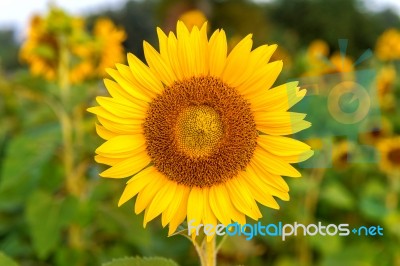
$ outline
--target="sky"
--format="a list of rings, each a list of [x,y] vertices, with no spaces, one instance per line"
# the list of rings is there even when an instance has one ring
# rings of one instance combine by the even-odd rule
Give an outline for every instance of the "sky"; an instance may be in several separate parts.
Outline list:
[[[36,13],[41,13],[46,12],[49,0],[0,0],[0,28],[9,27],[15,28],[20,32],[28,25],[29,17]],[[119,8],[126,0],[51,0],[71,13],[76,14],[85,14],[99,10],[111,8]],[[368,8],[372,10],[376,9],[380,10],[386,8],[390,8],[396,11],[400,15],[400,0],[363,0]],[[253,0],[257,2],[266,2],[272,0]]]
[[[126,0],[50,0],[0,0],[0,28],[9,27],[17,28],[19,30],[23,29],[29,23],[29,19],[33,14],[44,13],[48,8],[49,3],[55,3],[59,6],[68,11],[69,13],[81,15],[93,12],[97,10],[100,10],[120,7]]]

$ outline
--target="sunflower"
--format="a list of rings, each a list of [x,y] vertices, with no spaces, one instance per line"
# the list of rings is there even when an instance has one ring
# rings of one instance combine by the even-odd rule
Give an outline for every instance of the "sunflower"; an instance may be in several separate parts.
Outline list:
[[[387,118],[382,116],[377,119],[371,119],[366,122],[368,123],[363,124],[360,131],[361,131],[360,136],[359,136],[362,143],[370,144],[374,145],[381,140],[381,139],[386,138],[391,136],[393,131],[393,127],[391,123]]]
[[[179,18],[186,26],[190,31],[193,27],[194,26],[201,27],[207,20],[207,19],[204,13],[200,10],[196,9],[192,9],[183,13]]]
[[[126,32],[121,28],[116,27],[114,23],[109,19],[105,18],[101,18],[96,20],[93,31],[94,38],[96,43],[94,49],[99,55],[99,59],[97,65],[97,71],[101,77],[106,75],[104,69],[111,67],[116,63],[120,63],[124,62],[124,49],[123,45],[122,45],[126,38]]]
[[[329,54],[329,47],[327,43],[325,41],[317,39],[310,43],[310,44],[307,50],[307,56],[309,60],[314,62],[317,61],[317,63],[320,62],[321,59],[326,58]]]
[[[42,17],[38,16],[33,16],[30,21],[29,30],[28,28],[27,38],[21,47],[20,51],[19,56],[21,60],[26,62],[29,64],[31,73],[35,75],[42,75],[45,79],[50,80],[54,80],[56,77],[56,72],[58,56],[58,49],[59,45],[57,40],[54,35],[48,32],[45,27],[45,21]]]
[[[330,71],[327,72],[332,73],[341,73],[345,72],[345,73],[354,71],[353,60],[346,56],[342,56],[340,53],[334,53],[330,58],[331,67]]]
[[[282,61],[268,62],[277,45],[264,45],[252,50],[252,34],[244,37],[228,55],[225,30],[216,30],[208,40],[206,22],[200,29],[195,25],[190,32],[181,20],[177,24],[177,36],[172,31],[167,36],[161,29],[157,29],[160,51],[156,51],[150,44],[144,41],[144,49],[147,66],[133,54],[128,54],[128,65],[117,64],[115,69],[107,69],[108,74],[115,80],[105,79],[105,84],[111,97],[96,97],[100,106],[89,108],[88,111],[97,115],[100,124],[96,125],[97,132],[105,141],[96,151],[95,161],[111,166],[99,175],[103,177],[116,178],[133,177],[128,181],[119,201],[120,206],[137,195],[135,206],[136,215],[144,211],[144,226],[160,214],[163,227],[169,224],[169,236],[186,219],[194,224],[204,223],[216,225],[218,221],[226,225],[233,221],[244,224],[247,216],[255,220],[261,217],[257,202],[274,209],[280,208],[274,197],[287,201],[289,188],[282,176],[297,177],[302,175],[290,164],[308,159],[313,153],[308,145],[283,135],[289,135],[309,127],[310,123],[304,120],[306,115],[287,111],[304,97],[306,91],[298,88],[295,81],[271,89],[282,68]]]
[[[382,171],[388,174],[400,173],[400,136],[396,136],[392,138],[388,138],[381,141],[377,144],[377,147],[381,154],[379,166]]]
[[[379,37],[376,43],[375,52],[376,55],[380,60],[385,61],[396,60],[400,59],[400,33],[397,29],[391,28],[386,30],[379,36]]]
[[[339,142],[334,144],[332,151],[332,156],[333,166],[335,169],[340,171],[345,170],[349,167],[349,163],[354,155],[356,147],[354,143],[347,141],[341,141]]]

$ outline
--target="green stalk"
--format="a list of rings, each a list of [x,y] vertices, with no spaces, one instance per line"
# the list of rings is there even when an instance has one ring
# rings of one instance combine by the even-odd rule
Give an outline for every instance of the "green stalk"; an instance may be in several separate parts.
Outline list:
[[[69,194],[74,196],[80,198],[82,194],[82,188],[79,175],[75,171],[75,156],[74,151],[73,128],[72,120],[70,112],[70,85],[69,76],[70,54],[64,37],[60,35],[59,42],[59,49],[58,76],[58,83],[60,91],[60,98],[62,107],[64,111],[60,117],[60,121],[62,134],[63,150],[63,161],[66,181],[66,189]],[[80,249],[83,247],[82,234],[82,229],[77,225],[71,224],[68,231],[69,245],[75,249]]]

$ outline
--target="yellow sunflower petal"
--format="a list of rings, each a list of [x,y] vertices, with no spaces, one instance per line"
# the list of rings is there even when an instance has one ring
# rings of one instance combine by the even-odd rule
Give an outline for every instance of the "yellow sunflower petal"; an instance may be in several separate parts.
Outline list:
[[[200,36],[200,32],[197,26],[194,26],[191,32],[190,33],[190,40],[193,59],[194,64],[193,65],[193,75],[191,76],[196,76],[203,75],[207,74],[205,66],[206,66],[205,57],[206,59],[205,53],[207,52],[206,47],[204,42],[201,38]]]
[[[231,215],[233,212],[232,208],[232,204],[229,198],[229,195],[224,185],[215,185],[210,188],[210,196],[209,200],[211,208],[217,218],[222,224],[227,225],[231,223]]]
[[[297,155],[282,156],[281,159],[288,163],[295,163],[302,162],[308,159],[315,154],[313,150],[309,150]]]
[[[154,98],[156,95],[156,93],[155,92],[150,90],[140,83],[135,77],[130,67],[122,64],[116,64],[116,67],[118,71],[131,85],[134,90],[139,91],[144,94],[148,97],[150,98]],[[129,59],[129,54],[128,57]]]
[[[202,75],[208,75],[209,73],[209,58],[208,41],[207,34],[208,24],[206,21],[201,27],[199,33],[199,51],[197,51],[199,57],[202,62],[203,60],[203,65],[199,67],[199,74]],[[195,37],[192,39],[194,40],[197,38]]]
[[[182,185],[177,185],[176,190],[174,196],[174,201],[173,199],[164,211],[163,210],[162,217],[162,226],[164,227],[169,223],[170,223],[173,217],[176,213],[180,206],[184,195],[185,189]]]
[[[122,103],[129,105],[135,104],[140,106],[145,107],[146,102],[134,97],[125,90],[116,82],[109,79],[104,79],[104,83],[108,91],[113,98]]]
[[[271,194],[266,191],[261,190],[256,184],[253,180],[258,177],[254,177],[249,176],[247,172],[242,172],[241,175],[244,178],[242,179],[247,186],[251,192],[255,200],[259,202],[263,205],[274,209],[278,209],[280,208],[278,204],[275,200],[271,195]]]
[[[253,70],[258,69],[266,64],[270,59],[273,53],[274,53],[278,46],[275,44],[271,45],[263,45],[258,47],[251,52],[250,57],[250,64]]]
[[[169,61],[165,61],[162,57],[149,43],[145,42],[144,43],[143,45],[145,57],[148,65],[153,72],[166,86],[170,86],[176,79],[176,77],[171,68]]]
[[[145,141],[146,141],[144,137],[145,136],[140,135],[136,136],[137,135],[120,135],[118,136],[113,138],[107,141],[97,148],[95,152],[98,154],[105,154],[118,156],[118,154],[122,154],[128,152],[134,152],[140,148],[140,147],[144,147]]]
[[[306,115],[301,113],[287,112],[253,112],[256,125],[257,129],[267,134],[274,135],[288,135],[296,133],[307,128],[311,126],[310,122],[304,120]]]
[[[106,119],[101,116],[97,116],[98,120],[102,125],[103,127],[112,132],[122,135],[132,135],[143,132],[143,129],[141,124],[133,124],[129,125],[116,123],[110,120]]]
[[[262,215],[258,208],[258,207],[246,185],[241,181],[239,176],[228,181],[226,184],[228,191],[232,200],[233,205],[241,212],[245,214],[255,220],[262,217]]]
[[[162,92],[164,87],[161,82],[143,62],[130,52],[128,55],[128,60],[129,66],[131,70],[135,80],[134,86],[144,91],[153,98],[154,97]]]
[[[260,69],[261,68],[268,63],[269,60],[275,50],[276,50],[277,46],[275,45],[267,46],[269,45],[265,45],[258,47],[250,53],[248,60],[248,64],[246,68],[245,67],[245,71],[237,81],[233,84],[232,85],[236,87],[251,79],[255,74],[256,76],[256,70]]]
[[[217,225],[217,219],[212,210],[210,204],[209,188],[204,188],[203,198],[204,202],[203,209],[203,224],[205,225],[209,225],[207,224],[213,225],[214,231]],[[212,235],[207,235],[207,241],[210,241],[215,235],[215,230]]]
[[[110,168],[100,173],[100,176],[104,177],[115,178],[123,178],[136,174],[150,163],[151,159],[147,154],[146,151],[142,151],[137,154],[134,155],[134,157],[129,158],[114,165]]]
[[[219,77],[224,69],[224,68],[226,64],[227,52],[227,44],[225,32],[223,30],[219,31],[215,31],[213,35],[211,37],[209,43],[209,72],[211,76]]]
[[[99,163],[111,166],[116,164],[125,159],[123,158],[112,158],[100,155],[96,155],[94,158],[97,163]]]
[[[307,91],[305,89],[301,90],[297,86],[299,82],[289,82],[264,92],[259,94],[258,97],[253,97],[249,99],[252,105],[252,109],[255,111],[268,111],[272,112],[286,111],[303,99]]]
[[[181,67],[178,57],[178,46],[177,42],[178,42],[175,36],[172,32],[170,32],[167,41],[168,39],[168,55],[171,67],[175,75],[178,80],[182,80],[185,76],[182,70],[183,67]]]
[[[87,111],[95,114],[106,119],[115,122],[113,123],[128,125],[141,125],[143,122],[144,118],[145,118],[143,114],[137,113],[133,113],[127,114],[130,116],[124,116],[115,109],[113,109],[108,106],[107,105],[107,110],[105,107],[101,106],[95,106],[97,107],[92,107],[87,109]]]
[[[203,203],[204,205],[203,196],[203,191],[202,189],[197,187],[193,187],[190,192],[189,199],[188,197],[187,213],[187,217],[188,223],[192,223],[192,225],[197,225],[201,223],[203,214]],[[193,231],[189,233],[191,236],[194,231],[194,228]]]
[[[123,89],[126,92],[134,98],[139,100],[141,101],[150,102],[151,98],[142,91],[136,87],[135,86],[135,85],[128,80],[123,77],[119,72],[120,71],[113,69],[109,68],[105,70]],[[128,55],[128,59],[129,61],[129,57]]]
[[[146,109],[138,106],[125,104],[113,98],[107,97],[96,97],[96,100],[99,104],[101,106],[109,112],[121,117],[132,117],[132,114],[139,115],[141,115],[144,120],[146,113]]]
[[[262,97],[264,96],[264,92],[271,88],[274,83],[279,75],[282,69],[283,64],[282,61],[276,61],[267,64],[260,68],[256,70],[254,74],[251,75],[244,83],[240,84],[237,88],[239,92],[247,98]]]
[[[285,156],[300,155],[307,151],[308,151],[312,148],[305,143],[291,138],[279,136],[263,135],[259,135],[257,141],[258,145],[267,151],[275,155],[280,156]]]
[[[155,171],[151,178],[152,179],[139,193],[136,199],[135,206],[134,210],[137,215],[147,208],[156,194],[161,188],[165,186],[168,181],[167,180],[167,179],[160,174]]]
[[[95,125],[96,127],[96,131],[99,136],[105,140],[108,140],[114,137],[118,136],[118,134],[105,128],[105,127],[101,125],[96,123]]]
[[[152,200],[148,208],[146,208],[143,223],[144,228],[148,222],[152,220],[163,212],[174,199],[175,197],[175,192],[177,187],[177,183],[172,181],[168,180],[162,188],[160,189]]]
[[[179,225],[183,222],[186,217],[187,213],[188,197],[189,197],[190,189],[187,187],[182,187],[184,188],[180,188],[184,191],[180,206],[179,207],[175,214],[172,218],[169,224],[169,229],[168,234],[169,236],[174,233]]]
[[[248,64],[250,52],[252,47],[252,35],[250,34],[244,38],[234,47],[230,53],[227,58],[226,65],[221,77],[224,82],[231,86],[236,87],[241,78],[244,73],[246,73],[246,69]]]
[[[288,163],[279,158],[280,157],[275,156],[259,147],[256,147],[255,151],[254,152],[254,162],[260,167],[265,169],[272,174],[281,175],[292,177],[299,177],[302,175],[295,168]]]
[[[281,176],[268,173],[263,169],[253,164],[246,168],[246,173],[242,177],[247,179],[248,182],[252,182],[262,191],[271,195],[279,198],[286,201],[289,200],[289,193],[288,195],[289,188],[286,182]],[[275,206],[272,201],[272,206]]]
[[[194,71],[196,62],[194,56],[192,48],[190,44],[191,44],[190,38],[190,34],[184,23],[182,21],[178,21],[177,24],[177,51],[178,59],[181,69],[184,78],[189,78],[195,75]]]
[[[148,167],[134,176],[128,181],[126,186],[122,194],[118,203],[118,207],[122,205],[135,196],[148,184],[155,178],[160,178],[157,176],[155,177],[156,168],[152,167]]]
[[[289,191],[289,188],[287,184],[283,178],[279,175],[274,174],[270,173],[267,169],[262,168],[259,164],[254,161],[252,161],[246,169],[246,172],[251,172],[251,175],[255,175],[259,177],[260,179],[261,180],[269,186],[273,187],[274,191],[276,190],[276,193],[284,192],[285,193]],[[271,194],[275,195],[274,193]]]
[[[159,42],[159,49],[161,57],[165,60],[164,61],[169,63],[168,45],[168,38],[166,34],[158,27],[157,28],[157,34]]]

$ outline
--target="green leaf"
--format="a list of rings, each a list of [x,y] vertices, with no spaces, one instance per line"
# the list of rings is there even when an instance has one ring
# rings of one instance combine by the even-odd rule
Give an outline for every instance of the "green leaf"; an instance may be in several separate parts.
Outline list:
[[[173,261],[172,260],[160,257],[143,257],[145,258],[137,257],[134,258],[132,257],[128,258],[126,258],[114,259],[113,261],[106,263],[102,264],[102,266],[178,266],[178,264]]]
[[[334,206],[341,209],[350,210],[354,208],[355,204],[354,198],[345,186],[338,182],[331,182],[333,183],[326,184],[322,192],[321,193],[321,198],[326,201],[333,206]]]
[[[38,186],[40,178],[42,178],[44,166],[53,158],[54,151],[59,141],[60,135],[58,126],[50,125],[37,128],[13,137],[8,144],[7,148],[0,172],[0,209],[5,210],[10,210],[20,207],[32,191]]]
[[[28,201],[26,216],[27,221],[30,228],[29,232],[30,232],[34,248],[39,258],[44,259],[48,257],[50,253],[54,251],[58,247],[60,240],[60,232],[62,223],[59,203],[55,202],[53,198],[47,193],[38,191],[32,194]]]
[[[0,265],[5,266],[18,266],[18,263],[13,260],[4,254],[5,253],[0,252]]]

